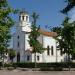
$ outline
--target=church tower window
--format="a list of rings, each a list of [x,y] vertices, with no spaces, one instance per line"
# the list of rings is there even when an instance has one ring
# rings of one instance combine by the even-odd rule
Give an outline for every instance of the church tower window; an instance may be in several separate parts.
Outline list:
[[[24,16],[22,16],[22,20],[24,21]]]
[[[49,52],[50,49],[48,45],[47,48],[47,55],[50,55],[50,50]]]
[[[53,55],[54,51],[53,50],[53,46],[51,46],[51,55]]]
[[[26,16],[26,21],[28,21],[28,16]]]

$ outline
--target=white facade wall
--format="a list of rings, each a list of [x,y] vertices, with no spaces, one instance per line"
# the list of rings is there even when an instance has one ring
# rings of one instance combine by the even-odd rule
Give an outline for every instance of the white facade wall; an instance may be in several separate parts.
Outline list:
[[[29,40],[29,33],[25,33],[25,50],[29,50],[30,49]]]
[[[50,55],[47,55],[47,49],[45,52],[44,50],[43,57],[44,62],[56,62],[56,40],[51,37],[45,36],[43,36],[43,47],[46,48],[47,48],[48,45],[50,48],[50,52],[49,50],[50,54],[49,52]],[[51,55],[51,46],[53,46],[53,55]]]
[[[23,62],[32,62],[32,53],[29,51],[25,51],[25,53],[24,57],[25,61]],[[29,55],[29,60],[27,60],[27,58]]]
[[[20,55],[20,62],[35,62],[34,53],[31,53],[31,51],[29,51],[31,48],[28,41],[29,39],[29,34],[31,31],[31,26],[30,28],[31,24],[29,21],[29,16],[25,14],[24,13],[23,16],[25,16],[23,21],[22,15],[22,13],[21,15],[21,18],[19,24],[17,24],[16,29],[16,31],[13,36],[13,49],[16,50],[16,55],[19,51]],[[40,37],[38,37],[39,42],[43,45],[44,48],[47,48],[48,45],[50,49],[49,51],[49,55],[47,54],[47,50],[45,50],[42,54],[38,53],[36,53],[36,62],[41,62],[39,63],[43,62],[47,62],[45,63],[50,62],[59,62],[64,61],[66,55],[61,56],[60,53],[60,51],[57,51],[56,47],[57,45],[56,41],[57,42],[54,38],[50,36],[40,35]],[[16,63],[17,59],[17,54],[14,60]],[[51,47],[53,47],[53,54],[52,56],[52,52]],[[26,16],[28,16],[28,20],[26,21]],[[19,47],[18,45],[19,42]],[[19,39],[18,37],[19,35]]]
[[[38,53],[36,53],[36,60],[37,64],[39,62],[39,63],[43,62],[42,58],[42,54]],[[35,54],[33,52],[32,57],[32,62],[35,62]],[[39,56],[39,61],[38,58],[37,57]]]
[[[26,35],[22,32],[18,32],[14,34],[13,47],[15,51],[16,49],[16,56],[17,58],[17,53],[21,53],[20,54],[21,61],[24,61],[23,57],[24,58],[23,56],[25,51],[24,52],[25,46],[24,48],[25,44],[24,46],[25,41],[24,43],[25,40],[24,35]],[[19,47],[18,45],[19,42]],[[15,60],[17,59],[16,57]],[[19,35],[19,39],[18,37]]]
[[[24,14],[20,14],[20,20],[18,24],[16,26],[16,31],[13,35],[13,49],[16,50],[16,56],[14,60],[16,63],[17,59],[17,54],[20,53],[20,62],[25,62],[26,61],[25,56],[25,55],[27,52],[26,53],[24,52],[30,48],[30,46],[28,42],[29,38],[28,40],[29,34],[30,33],[27,33],[31,31],[30,27],[31,25],[29,21],[29,15],[27,14],[22,13]],[[26,18],[27,16],[27,20]],[[18,37],[19,35],[19,39]],[[19,47],[18,45],[19,43]]]

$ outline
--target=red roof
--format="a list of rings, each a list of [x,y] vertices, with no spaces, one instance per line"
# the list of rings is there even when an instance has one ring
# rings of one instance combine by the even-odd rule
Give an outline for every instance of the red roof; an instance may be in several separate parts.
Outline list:
[[[40,33],[46,36],[50,36],[53,37],[57,36],[57,33],[55,32],[50,32],[42,30],[39,30]]]

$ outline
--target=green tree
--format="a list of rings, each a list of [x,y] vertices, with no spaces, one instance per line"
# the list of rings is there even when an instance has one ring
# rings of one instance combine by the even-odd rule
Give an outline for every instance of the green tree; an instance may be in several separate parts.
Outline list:
[[[50,30],[57,33],[59,37],[61,35],[62,27],[56,26],[58,27],[54,27]]]
[[[73,58],[75,54],[75,46],[74,45],[75,45],[75,22],[72,22],[72,23],[67,22],[70,20],[68,18],[65,19],[64,23],[63,23],[64,27],[62,31],[62,33],[63,35],[62,36],[63,36],[63,38],[65,39],[65,42],[63,42],[63,46],[65,46],[65,51],[68,54],[68,63],[70,61],[70,54],[72,55]],[[67,4],[66,7],[61,11],[63,14],[66,14],[67,16],[68,17],[68,13],[75,6],[75,0],[65,0],[65,2],[67,2]],[[69,70],[70,70],[70,65],[69,65]],[[66,43],[65,42],[66,42]],[[62,44],[62,43],[61,44]]]
[[[62,54],[66,53],[68,56],[68,57],[67,61],[70,62],[70,56],[74,56],[75,54],[75,22],[71,23],[69,23],[69,18],[66,17],[62,24],[62,28],[60,33],[57,34],[59,35],[56,39],[58,40],[60,49]],[[57,38],[60,36],[62,38]],[[69,71],[70,69],[70,64],[69,66]],[[58,27],[56,30],[57,33],[58,29],[57,31]],[[59,30],[60,32],[60,29]]]
[[[67,55],[68,53],[68,64],[71,60],[70,59],[70,56],[73,56],[75,53],[75,41],[74,36],[75,38],[75,32],[74,34],[75,30],[75,23],[69,23],[68,20],[70,20],[66,18],[64,22],[63,23],[64,26],[62,32],[61,36],[60,45],[62,52],[66,53]],[[70,64],[69,66],[69,71],[70,69]]]
[[[65,53],[67,53],[69,56],[71,54],[72,55],[73,46],[72,48],[73,45],[73,41],[74,39],[73,36],[74,38],[74,33],[73,32],[74,28],[71,22],[70,24],[68,21],[68,18],[66,18],[63,23],[62,25],[63,25],[62,31],[61,34],[61,38],[60,43],[61,47],[60,45],[62,51]],[[68,60],[70,60],[69,58]]]
[[[34,12],[32,15],[33,20],[32,23],[31,28],[31,32],[29,36],[29,40],[30,38],[29,43],[32,48],[33,48],[32,53],[34,53],[35,65],[35,69],[36,67],[36,53],[42,53],[44,49],[42,45],[38,40],[37,38],[40,36],[40,31],[39,33],[40,26],[39,28],[36,24],[37,18],[38,20],[38,15]]]
[[[10,41],[11,37],[10,33],[10,29],[14,24],[14,22],[10,16],[11,13],[16,13],[16,10],[13,10],[9,5],[7,0],[0,0],[0,54],[2,59],[3,57],[3,63],[4,61],[4,56],[7,51],[7,47],[9,46],[8,43]]]
[[[65,14],[66,13],[72,9],[75,5],[75,0],[65,0],[66,3],[67,1],[67,5],[61,12]]]
[[[67,4],[65,8],[62,9],[64,10],[60,11],[64,14],[66,14],[67,17],[65,19],[62,24],[61,28],[59,27],[55,27],[54,26],[53,31],[56,31],[58,34],[58,38],[60,35],[61,39],[57,38],[56,38],[59,42],[59,46],[62,54],[63,53],[64,54],[65,52],[68,56],[68,62],[70,62],[70,55],[74,57],[75,53],[75,22],[70,23],[69,21],[70,19],[68,17],[68,13],[75,5],[75,0],[66,0],[64,1],[68,3]],[[70,69],[70,64],[69,66],[69,71]]]

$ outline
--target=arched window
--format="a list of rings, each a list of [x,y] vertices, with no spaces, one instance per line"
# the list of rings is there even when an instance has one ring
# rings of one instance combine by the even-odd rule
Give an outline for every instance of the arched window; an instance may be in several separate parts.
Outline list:
[[[48,45],[47,48],[47,55],[50,55],[50,49]]]
[[[19,35],[17,37],[19,40]]]
[[[54,54],[53,47],[52,45],[51,47],[51,55],[53,55]]]
[[[18,40],[17,47],[19,47],[19,42]]]
[[[30,60],[30,56],[28,54],[27,59],[28,62]]]
[[[24,16],[22,16],[22,20],[24,21]]]
[[[40,59],[40,57],[38,55],[37,58],[38,62]]]
[[[17,62],[20,62],[20,53],[17,53]]]
[[[26,16],[26,21],[28,21],[28,16]]]

